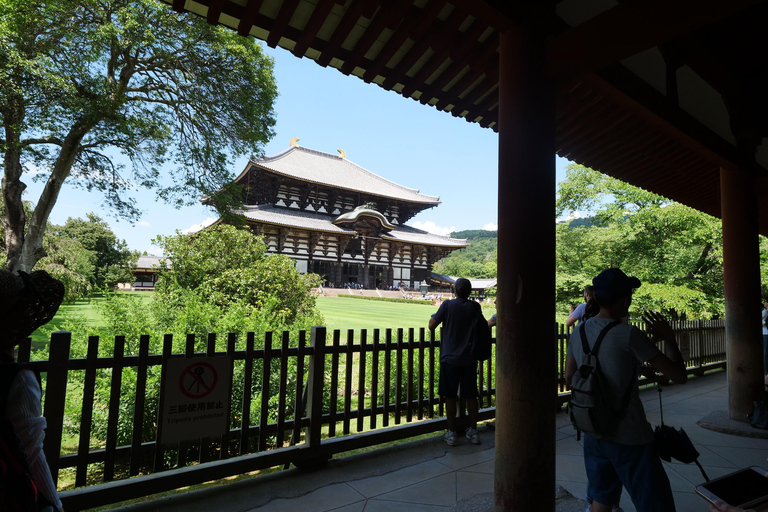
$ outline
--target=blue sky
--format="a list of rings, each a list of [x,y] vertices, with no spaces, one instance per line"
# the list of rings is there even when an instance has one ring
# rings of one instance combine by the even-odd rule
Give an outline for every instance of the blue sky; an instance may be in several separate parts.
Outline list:
[[[275,137],[265,146],[265,155],[273,155],[287,149],[291,138],[300,137],[299,145],[335,155],[338,147],[346,152],[347,159],[387,179],[430,195],[440,195],[441,204],[416,216],[409,224],[443,234],[453,230],[495,228],[497,221],[497,137],[494,132],[406,98],[330,68],[323,68],[310,59],[300,59],[285,50],[265,48],[275,61],[275,74],[280,95],[275,106],[276,118]],[[102,197],[69,187],[66,183],[51,216],[51,222],[62,225],[68,217],[83,217],[94,211],[110,224],[117,237],[125,240],[131,249],[158,254],[158,249],[150,241],[157,235],[171,235],[177,230],[186,230],[216,216],[212,210],[202,205],[179,209],[157,202],[152,191],[136,194],[144,215],[135,225],[114,218],[101,205]],[[28,181],[30,193],[24,198],[35,202],[41,187]],[[557,182],[563,180],[566,160],[557,158]],[[244,169],[248,158],[242,157],[231,170],[235,176]]]

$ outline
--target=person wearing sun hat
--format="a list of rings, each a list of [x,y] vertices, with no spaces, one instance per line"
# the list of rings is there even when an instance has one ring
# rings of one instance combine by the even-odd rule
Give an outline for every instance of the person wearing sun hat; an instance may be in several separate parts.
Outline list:
[[[663,354],[649,337],[637,328],[621,321],[628,313],[633,291],[641,286],[639,278],[628,276],[618,268],[609,268],[593,278],[594,296],[600,312],[582,324],[588,345],[592,348],[600,333],[606,330],[598,355],[603,382],[603,389],[620,419],[615,435],[606,436],[584,432],[583,446],[585,466],[588,479],[587,494],[591,499],[590,512],[610,512],[613,504],[618,503],[622,485],[626,488],[638,512],[663,512],[676,511],[669,480],[654,447],[654,436],[638,394],[637,375],[639,363],[647,363],[675,383],[685,383],[687,379],[686,369],[675,340],[675,334],[668,322],[658,313],[648,313],[644,316],[649,334],[663,336],[668,355]],[[570,338],[567,351],[565,376],[568,383],[581,365],[584,357],[581,329],[577,329]]]
[[[37,329],[51,320],[56,313],[64,297],[64,285],[44,271],[36,271],[29,274],[23,272],[13,273],[0,269],[0,386],[5,406],[5,419],[11,424],[23,450],[30,473],[38,493],[38,510],[63,510],[43,450],[43,442],[46,423],[41,407],[42,392],[38,374],[30,367],[17,364],[14,360],[14,352],[19,343],[27,338]]]

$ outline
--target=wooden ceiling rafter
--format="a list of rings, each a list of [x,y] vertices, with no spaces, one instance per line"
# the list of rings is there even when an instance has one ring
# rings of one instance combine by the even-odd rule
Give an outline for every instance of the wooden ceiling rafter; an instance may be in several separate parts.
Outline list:
[[[547,48],[547,63],[550,76],[560,79],[572,78],[594,72],[627,58],[710,24],[759,2],[761,0],[732,0],[726,3],[719,0],[678,0],[674,2],[667,0],[628,0],[553,38]]]
[[[478,102],[489,93],[496,84],[497,83],[486,76],[481,76],[475,79],[475,81],[481,79],[469,93],[454,105],[454,112],[458,111],[460,115],[466,110],[467,114],[466,118],[476,112],[475,108]]]
[[[563,152],[572,152],[572,147],[581,147],[581,145],[593,143],[605,137],[618,127],[627,124],[631,117],[631,113],[625,111],[617,110],[610,113],[600,125],[593,130],[586,130],[581,123],[574,123],[573,127],[569,132],[568,136],[556,132],[557,141],[556,145]]]
[[[408,50],[406,54],[394,68],[387,72],[386,76],[381,86],[387,90],[391,90],[399,83],[407,86],[408,77],[407,74],[426,53],[431,49],[439,48],[447,43],[448,38],[446,34],[451,34],[456,32],[466,16],[460,9],[454,8],[443,22],[433,22],[428,30],[420,40],[419,40]]]
[[[421,95],[419,100],[422,104],[426,104],[440,92],[447,92],[451,88],[445,89],[448,85],[460,72],[469,67],[469,73],[477,79],[483,74],[487,74],[487,68],[495,63],[489,62],[493,56],[497,55],[498,43],[498,33],[493,33],[484,44],[474,40],[460,49],[450,67],[447,69],[428,86],[421,89]],[[495,59],[496,70],[498,68],[498,59]]]
[[[416,90],[422,90],[424,86],[418,86],[413,84],[426,84],[428,79],[440,68],[447,62],[452,61],[441,73],[435,80],[439,79],[444,74],[448,74],[449,80],[452,80],[461,69],[455,69],[459,66],[453,66],[454,60],[454,56],[460,54],[464,47],[471,46],[485,31],[488,28],[476,20],[472,20],[465,33],[466,40],[454,40],[443,46],[440,50],[430,57],[429,61],[415,74],[411,81],[411,85],[403,88],[402,94],[407,97],[411,97]]]
[[[351,55],[340,68],[341,72],[347,75],[351,74],[385,29],[398,25],[397,21],[403,19],[406,12],[408,12],[412,6],[412,1],[408,0],[397,0],[390,3],[385,7],[382,5],[377,11],[370,23],[364,34],[351,51]],[[391,41],[387,41],[387,45],[391,44]]]
[[[322,53],[316,60],[322,67],[327,67],[333,58],[338,56],[334,55],[341,47],[364,12],[373,4],[378,4],[378,0],[352,0],[351,6],[345,12]]]
[[[606,169],[608,169],[608,174],[612,174],[611,169],[622,168],[622,175],[630,175],[637,169],[647,165],[649,154],[648,148],[662,140],[664,135],[654,132],[649,134],[644,134],[643,138],[637,137],[635,140],[643,142],[622,157],[618,156],[615,152],[604,153],[603,155],[599,155],[595,158],[602,158],[602,162]],[[683,153],[679,153],[683,160],[687,160],[690,157]],[[679,152],[679,146],[675,147],[669,147],[669,149]],[[619,143],[626,143],[626,140]]]
[[[669,104],[664,96],[646,83],[628,75],[625,68],[617,73],[608,74],[605,70],[601,75],[592,74],[584,78],[589,86],[599,91],[621,108],[629,108],[656,128],[664,131],[689,147],[705,154],[721,165],[731,166],[735,156],[735,149],[694,118],[675,105]],[[624,90],[615,84],[621,80]]]
[[[486,88],[481,88],[482,82],[480,73],[473,73],[471,69],[449,90],[452,92],[445,92],[435,105],[438,110],[445,110],[449,105],[454,105],[450,112],[456,117],[460,117],[464,110],[468,111],[470,106],[474,105],[475,100],[479,99],[490,88],[490,84],[485,84]]]
[[[583,132],[583,121],[587,111],[593,112],[614,114],[618,112],[627,112],[615,109],[599,95],[587,96],[586,100],[578,104],[573,104],[563,108],[568,109],[565,111],[573,111],[573,115],[563,116],[558,120],[555,132],[558,141],[564,141],[571,140],[571,136],[576,132]]]
[[[489,85],[480,97],[481,98],[472,105],[468,107],[468,114],[464,117],[467,121],[472,122],[477,119],[487,115],[491,108],[498,103],[498,79],[494,79],[487,77]]]
[[[269,47],[274,48],[277,46],[283,34],[295,12],[299,4],[300,0],[285,0],[280,9],[275,19],[273,26],[268,35],[266,42]]]
[[[614,154],[616,148],[621,146],[630,138],[636,136],[638,127],[642,125],[642,121],[635,118],[630,122],[625,124],[595,144],[588,153],[591,157],[596,159],[602,157],[607,153]],[[560,155],[568,158],[565,154],[572,155],[571,150]],[[628,158],[627,153],[623,157]]]
[[[296,42],[292,51],[295,56],[303,58],[311,43],[316,39],[319,32],[323,25],[327,20],[333,7],[337,4],[337,0],[319,0],[314,9],[306,25],[302,31],[301,35]]]
[[[407,17],[397,28],[387,43],[374,60],[373,65],[367,68],[362,77],[366,83],[372,83],[392,58],[403,46],[413,33],[415,38],[419,38],[415,34],[424,33],[431,23],[431,21],[443,8],[446,2],[445,0],[431,0],[423,10],[414,5],[412,10]]]
[[[221,13],[224,6],[227,0],[211,0],[209,5],[207,14],[206,18],[208,23],[212,25],[218,24]]]
[[[245,6],[239,22],[237,30],[239,35],[246,37],[250,34],[250,31],[256,22],[260,9],[263,3],[263,0],[248,0]]]

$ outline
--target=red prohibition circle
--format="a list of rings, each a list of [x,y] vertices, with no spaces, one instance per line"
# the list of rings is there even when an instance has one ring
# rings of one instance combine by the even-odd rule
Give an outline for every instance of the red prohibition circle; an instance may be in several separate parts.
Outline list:
[[[212,393],[215,388],[218,381],[218,374],[214,366],[206,362],[196,362],[185,368],[182,372],[179,381],[179,388],[182,394],[193,399],[200,399]],[[211,377],[207,379],[204,377],[208,371]]]

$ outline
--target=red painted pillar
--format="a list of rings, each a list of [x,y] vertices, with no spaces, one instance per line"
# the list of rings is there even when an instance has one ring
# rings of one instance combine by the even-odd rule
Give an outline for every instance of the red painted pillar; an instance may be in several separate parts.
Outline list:
[[[721,210],[723,233],[724,282],[726,319],[727,361],[729,403],[729,415],[731,419],[746,422],[753,406],[753,400],[760,400],[763,380],[763,359],[762,338],[760,322],[761,314],[759,246],[757,216],[757,202],[754,176],[741,169],[721,169],[720,177],[721,189]]]
[[[502,34],[500,40],[498,226],[498,311],[496,377],[497,405],[495,476],[495,511],[519,510],[554,511],[555,465],[555,346],[553,338],[553,314],[555,303],[555,173],[554,94],[552,82],[545,76],[544,31],[533,28],[514,28]]]

